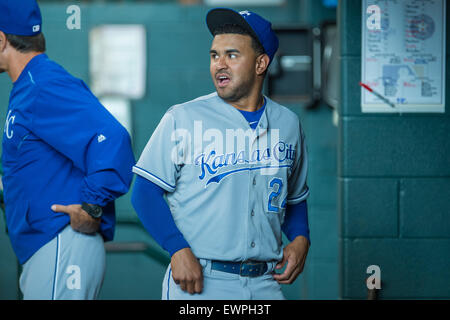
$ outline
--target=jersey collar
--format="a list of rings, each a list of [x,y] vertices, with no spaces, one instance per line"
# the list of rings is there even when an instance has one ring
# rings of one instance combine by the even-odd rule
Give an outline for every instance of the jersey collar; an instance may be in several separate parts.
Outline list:
[[[44,53],[37,55],[30,60],[24,68],[18,78],[13,84],[14,85],[21,82],[25,77],[27,77],[28,72],[33,69],[33,67],[37,65],[43,60],[48,58],[46,54]]]
[[[267,115],[268,109],[270,105],[270,100],[264,95],[263,94],[264,102],[264,110],[261,116],[258,124],[255,130],[256,131],[258,136],[267,130],[268,126]],[[222,101],[225,106],[226,104],[226,109],[235,117],[239,118],[242,124],[242,126],[245,126],[250,128],[248,123],[244,116],[241,112],[218,96],[217,92],[216,91],[217,98],[221,101]]]

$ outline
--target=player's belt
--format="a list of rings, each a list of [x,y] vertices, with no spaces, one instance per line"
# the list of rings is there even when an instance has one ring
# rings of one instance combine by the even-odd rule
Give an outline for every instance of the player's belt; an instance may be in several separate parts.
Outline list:
[[[267,271],[268,267],[266,262],[253,261],[233,262],[213,260],[211,262],[211,269],[214,270],[230,273],[237,274],[244,277],[257,277],[263,275]]]

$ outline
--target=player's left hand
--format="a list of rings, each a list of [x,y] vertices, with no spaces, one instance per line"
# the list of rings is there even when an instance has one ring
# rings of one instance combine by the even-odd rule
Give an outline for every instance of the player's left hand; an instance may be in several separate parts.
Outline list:
[[[55,212],[67,213],[70,217],[70,224],[73,230],[83,233],[88,234],[93,234],[98,231],[100,226],[101,218],[96,218],[98,219],[92,217],[86,212],[82,209],[80,204],[76,204],[68,205],[67,206],[55,204],[50,207]]]
[[[284,272],[280,274],[276,273],[272,276],[278,283],[283,284],[290,284],[294,282],[298,276],[303,270],[309,248],[309,243],[307,239],[303,236],[297,236],[294,240],[283,249],[283,257],[281,261],[276,265],[275,269],[278,270],[283,268],[287,261],[287,266]]]

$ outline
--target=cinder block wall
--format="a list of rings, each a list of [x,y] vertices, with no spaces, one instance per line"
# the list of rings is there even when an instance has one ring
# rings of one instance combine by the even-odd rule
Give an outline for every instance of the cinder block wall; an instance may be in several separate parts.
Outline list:
[[[341,0],[338,9],[338,20],[340,35],[340,76],[341,82],[339,111],[338,164],[338,204],[340,227],[339,235],[340,247],[340,297],[344,299],[358,298],[364,300],[367,296],[366,278],[370,275],[366,272],[368,265],[378,265],[381,270],[381,299],[410,299],[450,298],[450,108],[447,104],[445,113],[433,114],[361,114],[359,82],[361,78],[361,33],[362,5],[361,0]],[[447,44],[446,100],[449,101],[449,48]],[[447,22],[447,39],[450,34]],[[450,15],[447,4],[447,20]]]

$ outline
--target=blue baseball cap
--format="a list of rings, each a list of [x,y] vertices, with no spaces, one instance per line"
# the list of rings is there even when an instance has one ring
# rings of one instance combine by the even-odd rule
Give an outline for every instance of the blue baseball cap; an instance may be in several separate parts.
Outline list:
[[[42,27],[42,18],[40,10],[36,0],[0,0],[0,31],[9,34],[23,36],[33,36],[41,33]]]
[[[279,41],[274,31],[273,31],[271,23],[255,13],[247,10],[238,12],[232,9],[226,8],[213,8],[207,14],[206,19],[206,23],[211,33],[214,34],[215,29],[227,24],[235,24],[240,26],[246,30],[256,38],[264,48],[265,52],[269,57],[271,62],[275,54],[278,49]]]

